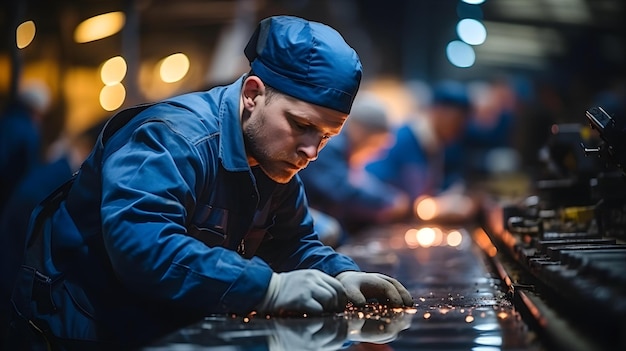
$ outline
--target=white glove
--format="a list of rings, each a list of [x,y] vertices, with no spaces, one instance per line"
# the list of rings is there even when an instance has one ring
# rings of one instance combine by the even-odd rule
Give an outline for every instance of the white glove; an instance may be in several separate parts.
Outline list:
[[[364,306],[369,299],[376,299],[380,304],[394,306],[413,306],[413,301],[411,295],[403,285],[395,279],[385,275],[377,273],[370,273],[350,271],[340,273],[336,278],[344,285],[348,300],[357,306]]]
[[[323,312],[339,312],[344,311],[347,303],[346,294],[342,284],[336,279],[318,270],[312,269],[304,269],[285,273],[273,273],[267,292],[263,300],[258,306],[257,311],[261,313],[279,314],[296,313],[319,314]]]

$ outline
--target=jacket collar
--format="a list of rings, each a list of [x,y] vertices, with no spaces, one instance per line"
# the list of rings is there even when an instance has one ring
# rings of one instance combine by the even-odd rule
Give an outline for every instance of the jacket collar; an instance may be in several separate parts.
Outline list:
[[[247,159],[243,137],[240,113],[239,111],[240,95],[245,74],[236,81],[227,87],[219,107],[220,133],[219,154],[218,154],[224,168],[229,171],[249,171],[250,169]]]

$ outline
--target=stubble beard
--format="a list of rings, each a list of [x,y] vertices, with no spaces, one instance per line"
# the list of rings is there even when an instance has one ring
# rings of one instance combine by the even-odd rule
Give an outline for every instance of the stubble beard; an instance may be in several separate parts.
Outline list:
[[[264,120],[266,116],[252,120],[243,126],[243,132],[244,144],[248,155],[249,155],[257,161],[260,168],[269,178],[278,183],[284,184],[289,182],[295,174],[290,172],[284,168],[280,168],[284,154],[284,150],[276,157],[272,157],[268,148],[263,146],[262,138],[264,137],[263,132],[265,124]],[[267,136],[268,141],[273,137]]]

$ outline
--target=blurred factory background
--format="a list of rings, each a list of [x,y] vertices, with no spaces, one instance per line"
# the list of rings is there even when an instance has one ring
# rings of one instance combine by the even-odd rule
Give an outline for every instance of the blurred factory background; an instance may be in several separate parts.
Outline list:
[[[47,108],[44,123],[44,145],[56,139],[61,132],[78,133],[126,106],[158,99],[231,81],[249,69],[242,50],[259,19],[276,14],[290,14],[324,22],[337,28],[359,53],[364,65],[364,88],[378,92],[389,102],[395,117],[401,118],[425,97],[422,87],[441,79],[455,79],[470,83],[480,92],[481,82],[505,81],[517,101],[534,106],[535,116],[548,116],[547,120],[518,129],[523,143],[537,137],[537,128],[555,122],[582,121],[586,110],[602,92],[611,91],[623,94],[625,58],[624,0],[384,0],[107,0],[28,0],[18,1],[4,0],[0,15],[4,36],[0,49],[0,101],[3,106],[21,89],[43,84],[50,94],[39,99]],[[530,159],[536,154],[530,147]]]
[[[387,105],[391,121],[400,125],[430,100],[430,87],[446,79],[466,83],[473,106],[470,132],[459,144],[465,148],[452,161],[469,163],[475,181],[463,196],[419,197],[415,202],[416,222],[369,227],[341,248],[366,270],[387,273],[405,283],[417,300],[412,325],[395,343],[395,350],[433,349],[442,350],[540,350],[514,309],[539,325],[538,332],[561,347],[554,350],[579,351],[625,349],[626,273],[625,265],[626,209],[624,127],[626,50],[626,0],[93,0],[3,0],[0,10],[0,110],[23,96],[41,112],[42,154],[54,154],[57,141],[86,132],[125,107],[231,82],[250,69],[242,51],[259,20],[272,15],[289,14],[329,24],[338,30],[360,55],[365,70],[361,90],[377,94]],[[248,324],[256,333],[242,334],[240,321],[223,317],[184,329],[163,344],[177,344],[188,351],[190,343],[217,345],[257,345],[254,337],[275,334],[272,320]],[[603,173],[597,158],[586,157],[579,143],[584,138],[588,147],[598,146],[587,132],[586,110],[600,105],[621,123],[602,117],[605,135],[610,135],[609,155],[616,154],[623,172]],[[542,161],[549,173],[535,182],[540,194],[502,205],[473,190],[518,198],[529,194],[530,176],[540,172]],[[514,282],[507,270],[519,263],[528,271]],[[473,251],[472,241],[494,261],[488,266]],[[601,349],[588,347],[583,334],[594,343],[609,345]],[[0,128],[0,141],[7,141],[12,134]],[[572,248],[590,252],[560,254]],[[481,218],[480,226],[463,222]],[[14,164],[3,176],[16,174]],[[578,323],[561,323],[561,316]],[[385,331],[383,325],[371,331]],[[491,180],[493,174],[506,176]]]

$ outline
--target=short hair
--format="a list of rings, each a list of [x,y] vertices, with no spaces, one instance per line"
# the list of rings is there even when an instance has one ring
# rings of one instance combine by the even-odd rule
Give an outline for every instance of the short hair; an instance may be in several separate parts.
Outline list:
[[[263,82],[265,86],[265,102],[266,106],[276,95],[286,95],[264,82]],[[247,77],[255,76],[262,80],[262,78],[257,75],[252,70],[248,73]]]

